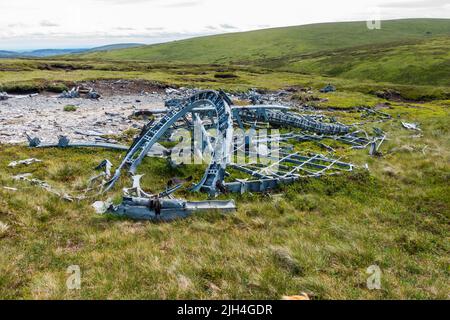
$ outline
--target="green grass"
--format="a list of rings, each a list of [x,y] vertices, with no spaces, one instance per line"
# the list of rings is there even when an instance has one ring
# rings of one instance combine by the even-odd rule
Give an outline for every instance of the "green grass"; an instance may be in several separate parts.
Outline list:
[[[77,107],[73,105],[66,105],[65,107],[64,105],[63,111],[68,112],[73,112],[77,111]]]
[[[165,44],[79,55],[72,55],[47,59],[0,59],[0,90],[15,93],[42,91],[62,92],[79,81],[103,79],[142,79],[169,85],[245,91],[254,87],[273,90],[291,86],[310,86],[317,90],[330,82],[341,91],[365,95],[360,103],[375,102],[377,91],[394,90],[406,100],[445,100],[450,98],[450,56],[448,48],[450,44],[450,19],[410,19],[406,20],[383,21],[381,30],[368,30],[363,22],[324,24],[282,28],[199,38]],[[338,107],[332,103],[346,102],[340,97],[331,101],[329,106]]]
[[[78,56],[84,59],[106,61],[104,60],[148,61],[156,63],[240,65],[250,65],[301,73],[357,79],[371,79],[376,81],[408,84],[449,85],[450,61],[449,47],[450,19],[406,19],[404,20],[383,21],[381,30],[369,30],[366,26],[366,22],[350,22],[318,24],[244,32],[197,38],[169,43],[121,50],[84,54]]]
[[[257,31],[219,35],[172,42],[172,43],[120,50],[116,50],[105,53],[93,53],[80,56],[88,58],[138,60],[148,60],[161,63],[171,61],[175,62],[208,64],[215,63],[246,62],[295,54],[328,51],[356,46],[373,45],[391,42],[424,39],[431,37],[425,33],[431,32],[432,36],[449,35],[450,30],[450,19],[411,19],[405,20],[383,21],[381,30],[369,30],[366,26],[366,22],[350,22],[317,24],[301,26],[261,30]]]
[[[304,180],[267,195],[252,195],[234,196],[239,210],[234,214],[211,213],[194,215],[188,219],[166,224],[127,221],[96,214],[90,205],[94,200],[110,197],[118,201],[121,188],[129,183],[125,177],[110,195],[72,203],[65,202],[39,188],[23,182],[13,182],[11,175],[27,172],[61,190],[76,195],[81,193],[94,168],[102,159],[109,158],[116,166],[120,161],[122,153],[87,149],[39,150],[16,146],[0,145],[0,221],[10,227],[0,234],[2,253],[0,257],[0,298],[61,299],[142,299],[201,299],[212,298],[235,299],[279,299],[283,295],[292,295],[307,292],[317,299],[447,299],[449,290],[449,177],[450,143],[448,125],[450,118],[448,106],[445,101],[415,105],[395,102],[387,112],[394,116],[394,120],[380,125],[389,135],[389,141],[383,146],[381,159],[369,157],[365,151],[339,151],[345,160],[350,160],[360,165],[368,163],[370,171],[358,170],[353,174]],[[154,192],[160,191],[172,176],[194,175],[198,180],[203,168],[186,168],[171,169],[164,160],[146,159],[140,171],[146,174],[143,184],[145,189]],[[376,263],[382,269],[382,291],[371,291],[366,288],[366,268]],[[69,265],[80,265],[82,273],[81,291],[68,291],[65,286],[66,270]],[[400,120],[419,122],[423,130],[423,138],[410,138],[414,133],[401,128]],[[7,168],[9,161],[31,157],[44,160],[26,167]],[[356,121],[359,114],[350,112],[336,112],[339,120]],[[182,191],[178,196],[199,197]],[[5,190],[3,186],[14,187],[19,191]],[[309,145],[298,145],[303,151]]]
[[[317,91],[328,83],[332,83],[341,91],[364,94],[370,101],[376,99],[375,92],[389,89],[397,91],[403,98],[413,100],[431,100],[435,99],[444,100],[450,98],[450,87],[445,85],[433,86],[428,85],[398,84],[386,82],[377,82],[365,79],[359,80],[303,74],[283,71],[273,71],[256,67],[226,67],[210,65],[184,65],[154,64],[147,62],[140,63],[123,61],[111,62],[88,61],[80,62],[75,61],[21,60],[0,60],[0,69],[3,64],[8,65],[7,71],[0,71],[0,90],[12,93],[16,93],[43,91],[61,92],[81,81],[105,79],[125,79],[146,80],[162,84],[199,88],[224,89],[231,91],[246,91],[255,87],[263,89],[276,90],[291,86],[313,87]],[[70,66],[71,71],[57,69],[43,70],[40,66],[44,64],[60,64],[64,63]],[[218,74],[232,74],[234,77],[217,77]],[[21,68],[25,62],[27,67]]]
[[[450,53],[447,49],[450,45],[450,36],[423,40],[419,42],[390,44],[386,46],[379,46],[372,44],[366,47],[350,48],[308,56],[292,57],[282,57],[277,67],[283,70],[311,74],[315,74],[352,79],[371,79],[376,81],[409,84],[425,84],[450,86]]]

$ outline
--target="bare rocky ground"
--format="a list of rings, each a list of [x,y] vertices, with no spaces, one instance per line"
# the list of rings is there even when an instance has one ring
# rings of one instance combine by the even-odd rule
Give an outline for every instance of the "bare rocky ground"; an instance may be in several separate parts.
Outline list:
[[[160,109],[164,107],[164,101],[179,93],[177,90],[160,86],[147,81],[109,80],[83,82],[75,85],[97,90],[103,97],[98,100],[94,100],[84,97],[71,99],[65,98],[57,98],[58,94],[44,92],[34,96],[13,96],[9,99],[0,101],[0,143],[22,144],[27,142],[26,133],[30,136],[40,138],[43,143],[54,143],[58,141],[58,136],[63,135],[69,137],[72,142],[81,141],[102,141],[104,135],[116,135],[131,128],[141,128],[147,122],[143,119],[139,120],[132,116],[135,111],[140,110]],[[77,111],[64,111],[65,106],[75,106]]]
[[[73,142],[80,141],[105,141],[101,136],[117,135],[131,128],[140,129],[146,123],[145,119],[140,120],[132,116],[134,112],[141,110],[162,109],[166,100],[177,98],[186,97],[194,93],[194,89],[162,87],[148,82],[124,80],[110,81],[104,80],[81,83],[77,85],[97,90],[103,97],[98,100],[92,100],[85,97],[77,98],[58,98],[56,94],[44,93],[34,96],[14,96],[9,99],[0,101],[0,143],[21,144],[28,142],[25,133],[32,137],[37,137],[44,143],[57,143],[58,136],[65,135]],[[280,95],[259,95],[267,100],[260,102],[273,103],[280,102]],[[76,106],[76,111],[65,111],[65,106]],[[247,98],[247,96],[233,98]]]
[[[61,99],[49,96],[41,95],[33,97],[15,98],[0,102],[0,143],[23,143],[27,141],[25,132],[32,136],[38,137],[44,142],[56,142],[59,135],[65,135],[73,141],[96,141],[103,135],[115,135],[131,128],[141,128],[145,121],[130,118],[134,111],[164,107],[164,97],[159,94],[150,94],[146,95],[120,95],[106,96],[97,101],[83,98],[69,99]],[[76,112],[64,111],[64,106],[71,105],[77,107]]]

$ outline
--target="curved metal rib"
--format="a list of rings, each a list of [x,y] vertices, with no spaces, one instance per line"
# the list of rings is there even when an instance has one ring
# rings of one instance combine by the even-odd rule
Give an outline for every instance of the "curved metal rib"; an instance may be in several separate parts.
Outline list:
[[[217,123],[218,141],[214,148],[212,160],[201,181],[193,190],[198,191],[202,190],[207,192],[211,195],[217,195],[217,186],[221,184],[223,180],[227,163],[229,160],[233,131],[231,109],[226,96],[222,92],[210,91],[203,91],[196,94],[185,100],[179,101],[179,104],[175,106],[163,117],[157,122],[152,124],[144,129],[145,130],[135,142],[128,152],[123,161],[116,171],[114,176],[108,183],[105,191],[110,190],[119,178],[123,168],[127,167],[130,174],[134,175],[138,167],[148,152],[152,147],[164,134],[169,128],[195,108],[204,105],[211,105],[215,109],[217,116]]]

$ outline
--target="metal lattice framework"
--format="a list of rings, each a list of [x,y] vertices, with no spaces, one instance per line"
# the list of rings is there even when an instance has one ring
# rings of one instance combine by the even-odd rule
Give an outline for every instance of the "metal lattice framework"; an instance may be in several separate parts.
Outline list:
[[[116,214],[136,219],[167,220],[185,217],[194,211],[217,209],[226,211],[235,209],[234,201],[215,201],[191,202],[173,198],[172,194],[181,188],[181,184],[170,187],[158,195],[147,194],[140,187],[140,176],[136,175],[138,167],[146,156],[167,157],[171,153],[157,142],[166,139],[176,128],[200,129],[202,136],[202,147],[208,149],[211,154],[210,161],[201,181],[192,187],[190,191],[207,193],[212,198],[221,193],[265,192],[274,189],[283,184],[288,184],[307,177],[317,177],[352,171],[355,165],[320,154],[305,155],[298,152],[293,152],[287,147],[278,145],[275,156],[273,153],[261,154],[249,148],[252,138],[254,143],[286,143],[290,140],[316,142],[329,149],[323,142],[328,139],[344,143],[356,149],[363,149],[370,146],[370,153],[375,154],[385,139],[383,132],[379,130],[373,138],[365,132],[337,122],[333,119],[327,123],[323,116],[292,113],[288,107],[276,105],[255,105],[242,107],[234,106],[226,94],[219,91],[208,90],[199,92],[186,99],[176,99],[165,102],[167,109],[153,111],[161,118],[148,122],[130,147],[106,143],[72,143],[62,135],[57,144],[44,144],[37,138],[28,138],[31,147],[92,147],[127,150],[126,155],[111,178],[109,171],[102,175],[110,180],[102,183],[102,192],[107,192],[114,186],[125,169],[133,179],[133,187],[126,189],[122,204],[110,209]],[[245,131],[246,124],[254,129],[257,122],[265,123],[271,126],[297,128],[301,132],[296,132],[235,140],[233,123]],[[247,152],[248,156],[266,160],[265,164],[254,162],[236,164],[231,160],[238,151]],[[232,180],[230,170],[248,177]],[[215,137],[208,136],[207,129],[215,129],[217,133]]]
[[[349,133],[349,127],[341,124],[324,123],[316,120],[314,117],[295,114],[288,112],[284,112],[279,110],[275,110],[269,106],[262,105],[258,108],[257,106],[238,108],[233,109],[233,116],[241,128],[243,127],[242,121],[262,121],[267,122],[272,125],[287,127],[299,128],[305,131],[316,132],[314,133],[334,135],[337,134],[341,135]]]

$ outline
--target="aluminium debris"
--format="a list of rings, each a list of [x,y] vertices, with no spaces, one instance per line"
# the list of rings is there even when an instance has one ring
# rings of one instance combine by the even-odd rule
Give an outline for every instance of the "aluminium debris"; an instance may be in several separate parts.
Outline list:
[[[22,165],[30,165],[34,163],[42,162],[43,161],[35,158],[31,158],[29,159],[21,160],[17,161],[13,161],[9,163],[8,167],[16,167]]]
[[[59,98],[63,98],[70,99],[79,98],[80,96],[80,88],[78,87],[73,87],[70,91],[65,90],[57,97]]]
[[[422,131],[419,126],[419,124],[415,123],[402,122],[402,126],[407,129],[409,130]]]
[[[104,214],[108,212],[108,210],[110,210],[113,205],[111,198],[106,201],[97,201],[95,202],[91,205],[98,214]]]
[[[20,181],[25,181],[30,183],[30,184],[38,186],[43,189],[50,193],[51,193],[67,201],[71,202],[75,201],[73,197],[66,193],[62,192],[56,190],[46,182],[38,179],[30,178],[33,175],[30,173],[24,173],[26,174],[21,174],[14,176],[13,175],[13,180]]]
[[[337,174],[354,171],[355,165],[333,157],[334,149],[322,141],[332,140],[349,145],[353,149],[369,149],[370,155],[379,155],[381,145],[386,139],[386,135],[382,130],[375,128],[372,136],[363,130],[359,130],[356,125],[347,125],[339,122],[333,117],[327,117],[320,113],[294,112],[288,106],[277,104],[287,93],[281,92],[266,99],[257,91],[250,91],[246,96],[253,104],[248,106],[234,106],[231,98],[221,91],[208,90],[204,91],[181,90],[169,88],[165,92],[171,98],[166,101],[166,110],[146,110],[142,113],[152,118],[143,128],[130,147],[110,143],[96,142],[79,142],[73,143],[66,137],[60,136],[57,144],[42,143],[39,138],[28,137],[30,147],[44,148],[49,147],[97,147],[128,151],[120,164],[112,174],[112,164],[105,159],[96,169],[104,171],[90,180],[89,190],[93,190],[93,182],[100,181],[101,195],[112,189],[125,170],[132,179],[132,187],[123,189],[123,202],[116,207],[108,201],[93,203],[97,212],[107,212],[128,218],[161,221],[170,221],[177,218],[183,218],[197,211],[221,210],[226,212],[236,210],[234,201],[191,201],[174,198],[173,194],[191,179],[173,179],[163,192],[154,195],[143,190],[140,184],[143,174],[137,174],[137,170],[144,158],[148,156],[158,156],[169,160],[175,149],[170,150],[161,146],[158,141],[168,139],[175,128],[182,128],[193,131],[199,127],[202,135],[201,151],[207,150],[210,155],[209,162],[201,180],[188,189],[192,192],[203,192],[213,198],[221,194],[252,192],[265,192],[273,190],[281,185],[292,183],[303,178]],[[271,127],[296,129],[292,132],[256,138],[251,137],[235,141],[235,128],[240,129],[257,128],[259,124]],[[290,140],[315,142],[330,151],[332,155],[306,154],[294,151],[288,144]],[[235,164],[231,161],[232,155],[239,150],[244,151],[248,150],[248,155],[263,158],[270,164],[255,163]],[[278,149],[278,158],[267,151],[257,153],[249,149],[252,138],[258,143],[281,143]],[[361,109],[376,121],[388,119],[388,115]],[[216,129],[217,135],[213,137],[207,134],[207,129]],[[102,136],[98,132],[82,132],[90,136]],[[241,173],[239,178],[233,178],[233,171]]]
[[[10,96],[5,92],[0,92],[0,101],[4,101],[7,100],[11,98],[11,96]]]
[[[329,84],[328,85],[321,89],[320,92],[325,93],[334,92],[336,91],[336,87],[332,86],[334,85]]]

